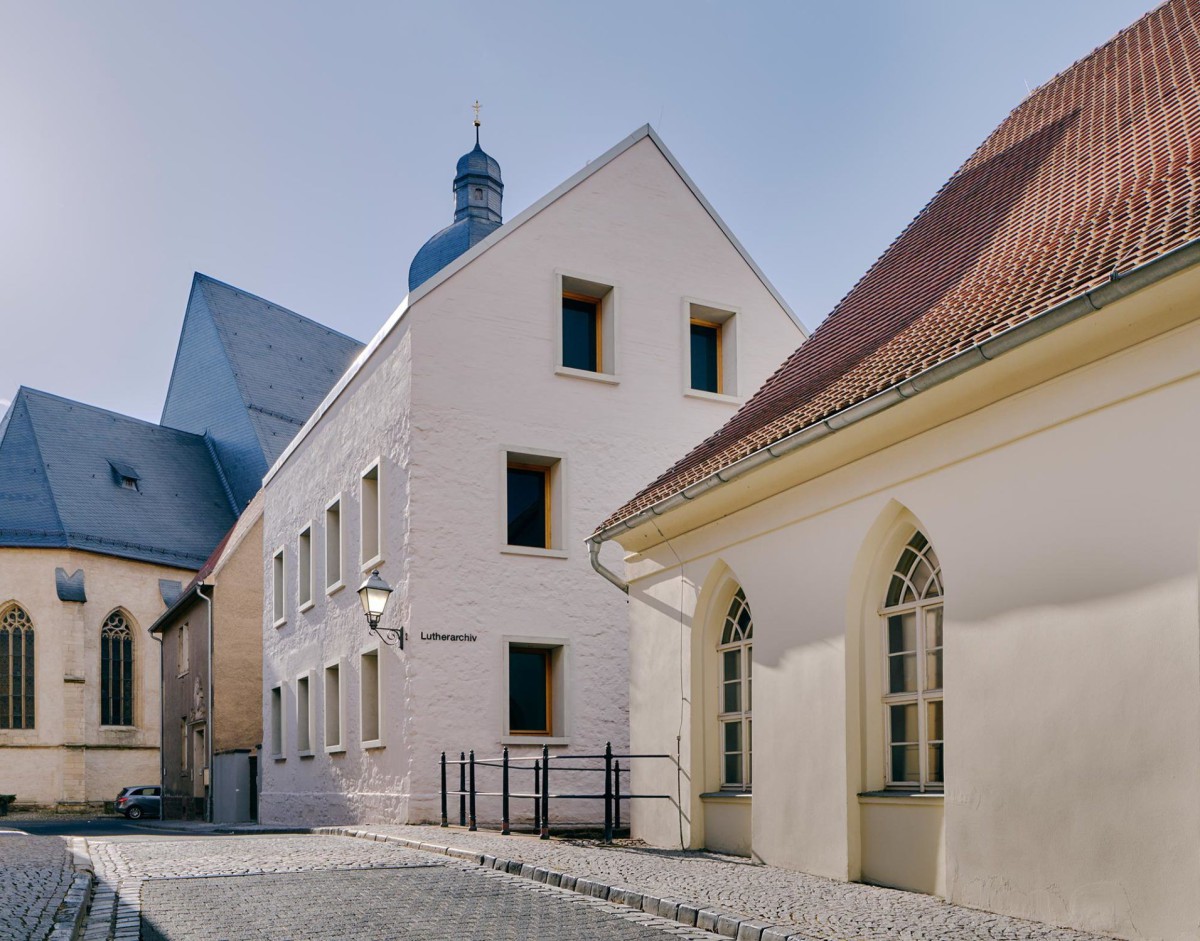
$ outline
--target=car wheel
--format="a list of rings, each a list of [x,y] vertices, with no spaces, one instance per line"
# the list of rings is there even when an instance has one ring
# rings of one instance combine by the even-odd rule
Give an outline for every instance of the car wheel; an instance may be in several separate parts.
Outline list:
[[[141,807],[133,806],[126,813],[127,818],[135,820],[140,819],[143,815],[143,811]]]

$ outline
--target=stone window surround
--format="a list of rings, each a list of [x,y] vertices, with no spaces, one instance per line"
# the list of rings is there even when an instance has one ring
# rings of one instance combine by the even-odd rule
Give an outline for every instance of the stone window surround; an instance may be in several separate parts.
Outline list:
[[[345,588],[344,574],[345,568],[345,546],[343,518],[343,495],[340,491],[324,506],[324,533],[325,595],[330,596]],[[338,578],[330,584],[330,513],[335,513],[337,520],[337,546]]]
[[[554,337],[553,358],[554,373],[558,375],[610,384],[619,384],[620,380],[617,371],[617,356],[619,337],[619,287],[608,279],[566,269],[555,268],[553,280],[554,291],[551,305]],[[563,366],[562,299],[566,293],[595,297],[600,301],[601,335],[599,368],[596,372]]]
[[[682,393],[686,397],[738,405],[743,403],[745,397],[739,394],[739,350],[738,335],[741,318],[741,308],[733,305],[687,296],[682,298],[680,322],[682,359]],[[691,388],[691,324],[694,319],[718,325],[721,329],[722,365],[722,392],[716,393]]]
[[[569,557],[565,535],[568,501],[567,453],[544,449],[501,444],[498,453],[499,497],[498,502],[498,549],[503,554],[565,559]],[[550,504],[547,509],[550,517],[551,548],[544,548],[510,545],[507,541],[508,526],[507,511],[507,474],[510,463],[545,465],[549,470]]]

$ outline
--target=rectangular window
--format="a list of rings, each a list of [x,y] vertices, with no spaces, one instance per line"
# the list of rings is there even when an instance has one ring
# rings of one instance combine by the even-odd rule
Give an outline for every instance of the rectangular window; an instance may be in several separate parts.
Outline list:
[[[551,480],[550,467],[509,462],[507,469],[507,541],[508,545],[541,548],[550,548],[552,544],[550,497]]]
[[[361,731],[363,748],[378,747],[382,745],[381,691],[380,686],[380,665],[377,649],[361,654]]]
[[[296,689],[296,700],[297,716],[296,727],[297,749],[300,756],[313,755],[312,740],[310,691],[310,676],[306,674],[297,678]]]
[[[548,648],[522,646],[513,644],[508,651],[509,691],[509,734],[549,735],[552,731],[553,701],[551,658],[552,650]]]
[[[186,773],[188,770],[188,734],[186,717],[180,719],[180,732],[179,741],[181,770]]]
[[[737,316],[735,311],[695,302],[687,301],[686,306],[688,388],[692,391],[711,394],[732,396],[737,394],[736,371],[736,334]]]
[[[720,325],[692,319],[690,327],[691,388],[696,390],[717,393],[722,392],[721,357],[722,338]]]
[[[340,669],[340,662],[325,666],[324,677],[324,738],[326,752],[337,752],[344,751],[342,739],[342,711]]]
[[[283,686],[272,687],[270,694],[270,751],[273,758],[282,759],[284,754]]]
[[[181,677],[189,673],[190,655],[189,624],[186,621],[180,627],[177,637],[177,674]]]
[[[342,554],[341,516],[340,499],[336,499],[325,509],[325,549],[326,591],[330,592],[342,584],[341,558]]]
[[[361,539],[360,562],[364,569],[381,561],[381,518],[380,471],[378,462],[362,474],[360,485],[361,527]]]
[[[304,610],[313,604],[313,592],[312,537],[311,526],[307,526],[300,534],[298,541],[298,561],[297,565],[298,591],[298,603],[300,610]]]
[[[598,372],[603,362],[602,311],[602,302],[600,298],[563,291],[562,300],[562,366],[592,372]]]
[[[278,627],[285,623],[285,562],[284,551],[282,547],[273,555],[272,572],[272,608],[273,626]]]

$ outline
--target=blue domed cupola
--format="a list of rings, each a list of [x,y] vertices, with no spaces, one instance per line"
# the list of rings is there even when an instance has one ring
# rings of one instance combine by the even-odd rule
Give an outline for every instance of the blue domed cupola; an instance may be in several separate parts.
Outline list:
[[[478,112],[475,120],[476,146],[458,160],[453,186],[455,205],[454,222],[430,238],[415,255],[409,269],[409,291],[413,290],[502,225],[502,200],[503,186],[500,167],[497,161],[481,149],[479,141],[479,123]]]

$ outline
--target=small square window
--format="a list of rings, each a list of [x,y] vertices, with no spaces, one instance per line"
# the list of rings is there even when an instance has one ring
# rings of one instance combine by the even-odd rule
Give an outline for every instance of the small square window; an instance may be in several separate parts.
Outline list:
[[[341,503],[339,498],[331,502],[325,511],[325,551],[326,591],[331,592],[342,584],[342,543],[341,520]]]
[[[360,481],[361,535],[360,561],[364,569],[377,564],[382,560],[382,502],[380,492],[380,465],[375,463],[363,473]]]
[[[733,396],[737,394],[736,373],[736,312],[689,301],[686,305],[687,318],[687,346],[688,390],[715,395]]]
[[[300,533],[298,541],[298,559],[297,564],[298,574],[298,605],[302,610],[313,605],[312,531],[310,525]]]
[[[285,560],[284,549],[280,548],[274,554],[272,564],[272,606],[273,626],[280,627],[285,623]]]
[[[614,382],[615,366],[615,288],[602,283],[559,273],[558,280],[560,302],[558,329],[559,344],[558,355],[558,370],[565,374]]]

